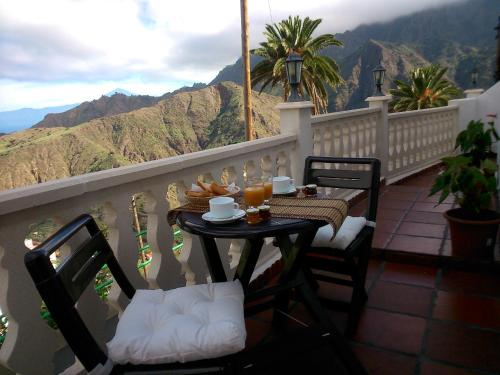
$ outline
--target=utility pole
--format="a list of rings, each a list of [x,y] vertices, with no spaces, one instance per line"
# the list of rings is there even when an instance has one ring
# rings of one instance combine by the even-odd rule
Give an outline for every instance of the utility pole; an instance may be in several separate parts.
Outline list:
[[[496,82],[500,81],[500,15],[498,18],[498,24],[495,29],[497,30],[497,37],[496,35],[497,42],[496,61],[496,67],[495,80]]]
[[[243,88],[244,106],[246,129],[246,140],[248,141],[254,139],[252,112],[251,91],[250,66],[249,41],[249,34],[248,30],[249,26],[247,0],[240,0],[241,16],[241,27],[242,49],[243,73]]]

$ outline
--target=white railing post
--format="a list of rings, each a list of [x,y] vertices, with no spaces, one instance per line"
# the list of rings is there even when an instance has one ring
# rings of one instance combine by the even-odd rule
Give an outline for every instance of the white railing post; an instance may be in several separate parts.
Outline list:
[[[313,135],[311,127],[311,119],[313,104],[309,101],[303,101],[299,102],[288,102],[278,104],[275,108],[280,110],[280,126],[281,134],[285,135],[292,134],[297,135],[297,141],[294,152],[290,154],[290,163],[291,173],[297,184],[302,184],[305,157],[313,155]]]
[[[376,156],[381,160],[381,176],[387,179],[388,172],[389,150],[389,137],[388,114],[389,103],[392,99],[392,95],[387,95],[383,96],[376,96],[368,97],[365,101],[369,103],[369,108],[380,108],[381,110],[379,120],[377,124],[376,143]]]
[[[464,93],[466,98],[474,98],[480,96],[484,91],[484,89],[468,89],[470,90],[465,90]]]

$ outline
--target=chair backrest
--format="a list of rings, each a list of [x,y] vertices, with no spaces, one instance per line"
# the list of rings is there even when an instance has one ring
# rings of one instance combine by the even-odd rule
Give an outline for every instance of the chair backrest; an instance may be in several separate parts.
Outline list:
[[[368,220],[375,222],[378,202],[378,197],[380,182],[380,161],[375,158],[354,158],[332,157],[322,157],[310,156],[306,158],[304,174],[304,185],[309,184],[315,184],[321,187],[342,188],[349,189],[364,190],[368,191],[368,208],[365,215]],[[325,168],[313,168],[313,163],[332,164],[336,164],[338,167],[329,169]],[[344,166],[361,165],[369,166],[368,171],[366,168],[360,169],[349,169]]]
[[[105,365],[107,357],[89,331],[75,306],[80,296],[89,284],[93,285],[96,275],[106,263],[115,280],[129,298],[133,297],[135,289],[125,275],[118,263],[108,243],[92,217],[85,213],[64,226],[44,242],[31,251],[25,254],[24,262],[38,290],[50,313],[67,342],[84,367],[89,371],[93,369],[99,364]],[[88,235],[74,250],[71,255],[65,258],[56,269],[52,264],[49,256],[66,243],[78,233],[84,233],[83,228],[87,229]]]

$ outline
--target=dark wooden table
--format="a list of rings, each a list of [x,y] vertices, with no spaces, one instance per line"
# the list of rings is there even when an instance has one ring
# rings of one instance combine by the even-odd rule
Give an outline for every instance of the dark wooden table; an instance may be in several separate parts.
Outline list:
[[[274,307],[273,326],[278,329],[282,329],[285,315],[288,309],[291,289],[295,290],[301,300],[315,319],[325,330],[324,335],[328,335],[332,345],[349,372],[353,374],[367,374],[346,340],[333,323],[317,297],[306,276],[308,270],[303,267],[302,259],[305,249],[309,248],[315,236],[318,229],[327,223],[318,220],[273,218],[268,222],[251,225],[242,220],[227,224],[213,224],[202,219],[200,213],[182,212],[177,216],[177,223],[181,229],[192,234],[200,236],[202,246],[211,277],[213,282],[223,282],[227,279],[216,243],[214,238],[245,239],[245,244],[233,279],[239,279],[245,292],[245,303],[260,301],[264,297],[275,296],[271,301],[263,304],[252,304],[253,308],[245,310],[247,315],[267,308]],[[274,237],[282,254],[284,265],[277,285],[269,287],[256,291],[249,291],[248,287],[263,245],[264,239],[270,237]],[[298,234],[296,241],[291,242],[289,235]]]

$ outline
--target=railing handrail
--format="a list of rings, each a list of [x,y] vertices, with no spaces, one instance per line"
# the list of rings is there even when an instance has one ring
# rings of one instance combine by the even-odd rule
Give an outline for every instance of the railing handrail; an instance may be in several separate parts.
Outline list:
[[[190,167],[197,165],[205,164],[245,154],[296,141],[297,136],[292,134],[278,135],[255,140],[215,148],[122,167],[55,180],[30,186],[7,190],[0,193],[0,215],[3,215],[46,204],[117,186],[124,184],[173,172],[178,172]]]
[[[351,117],[361,116],[373,113],[380,112],[380,108],[364,108],[360,109],[350,110],[345,111],[315,115],[311,117],[311,123],[313,127],[317,125],[327,121],[340,119],[344,118]]]
[[[454,105],[450,105],[448,106],[440,107],[424,109],[416,110],[401,112],[389,113],[388,116],[389,119],[393,119],[409,117],[418,116],[423,116],[427,114],[437,113],[441,112],[445,112],[453,110],[458,110],[458,106]]]

